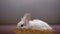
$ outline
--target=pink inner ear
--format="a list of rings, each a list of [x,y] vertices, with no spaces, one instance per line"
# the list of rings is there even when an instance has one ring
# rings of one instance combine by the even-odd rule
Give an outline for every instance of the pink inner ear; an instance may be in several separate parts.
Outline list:
[[[23,20],[26,25],[29,23],[30,18],[30,14],[26,13],[26,15],[25,13],[22,19],[21,17],[22,22]]]
[[[30,19],[30,15],[31,14],[27,13],[25,14],[24,15],[25,19],[29,20]]]

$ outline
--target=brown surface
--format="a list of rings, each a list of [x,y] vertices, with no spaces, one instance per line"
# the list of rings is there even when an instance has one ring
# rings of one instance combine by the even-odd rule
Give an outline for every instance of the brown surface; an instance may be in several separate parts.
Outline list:
[[[16,26],[17,25],[0,25],[0,34],[14,34],[14,30]],[[51,25],[54,30],[55,30],[54,34],[60,34],[60,25]]]
[[[43,29],[39,30],[28,28],[16,28],[15,30],[15,34],[53,34],[53,30],[41,30]]]

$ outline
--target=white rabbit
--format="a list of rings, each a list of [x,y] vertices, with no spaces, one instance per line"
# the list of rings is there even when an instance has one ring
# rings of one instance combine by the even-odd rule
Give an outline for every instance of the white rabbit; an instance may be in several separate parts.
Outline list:
[[[52,27],[50,27],[47,23],[43,21],[38,19],[30,20],[29,21],[30,15],[29,14],[25,14],[23,18],[21,20],[17,25],[17,28],[30,28],[41,29],[52,29]]]

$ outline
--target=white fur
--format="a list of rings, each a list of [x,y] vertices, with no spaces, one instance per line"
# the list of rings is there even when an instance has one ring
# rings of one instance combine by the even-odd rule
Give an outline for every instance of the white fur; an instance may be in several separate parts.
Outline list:
[[[26,26],[22,27],[23,28],[30,28],[41,29],[52,29],[47,23],[42,21],[38,19],[33,19],[35,20],[29,21],[29,22]],[[20,21],[17,25],[17,28],[21,28],[20,26],[22,25],[20,24],[24,24],[24,21]]]

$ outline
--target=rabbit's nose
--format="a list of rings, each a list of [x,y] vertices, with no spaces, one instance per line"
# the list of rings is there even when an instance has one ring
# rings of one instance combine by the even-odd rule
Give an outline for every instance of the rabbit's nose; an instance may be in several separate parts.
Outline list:
[[[23,24],[20,26],[23,27]]]

